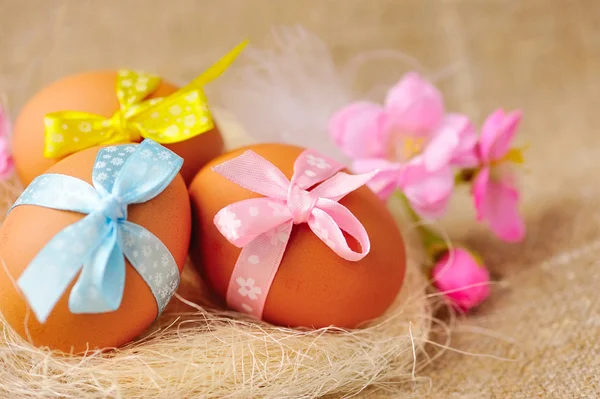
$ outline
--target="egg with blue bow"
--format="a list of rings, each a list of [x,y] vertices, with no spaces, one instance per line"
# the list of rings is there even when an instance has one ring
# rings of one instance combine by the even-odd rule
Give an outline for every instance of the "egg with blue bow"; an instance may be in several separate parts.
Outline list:
[[[91,148],[68,156],[37,177],[25,190],[9,211],[0,230],[0,259],[3,265],[0,275],[0,311],[6,321],[16,332],[36,346],[73,353],[119,347],[130,342],[143,333],[160,315],[177,290],[188,250],[191,228],[190,204],[185,183],[179,172],[184,160],[173,152],[151,140],[142,143]]]

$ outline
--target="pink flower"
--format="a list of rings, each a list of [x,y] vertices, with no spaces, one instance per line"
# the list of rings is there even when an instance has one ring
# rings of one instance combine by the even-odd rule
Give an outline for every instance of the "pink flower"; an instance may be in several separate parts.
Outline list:
[[[433,279],[433,283],[453,304],[456,308],[467,311],[481,304],[489,295],[489,272],[477,259],[474,255],[467,250],[462,248],[457,248],[446,253],[436,264],[432,272]]]
[[[10,151],[8,140],[9,140],[10,122],[7,116],[4,111],[0,106],[0,179],[4,179],[10,176],[12,173],[14,166],[13,160]]]
[[[385,200],[397,189],[402,189],[413,206],[423,217],[432,218],[441,216],[453,191],[454,180],[450,169],[450,165],[477,166],[475,152],[477,137],[471,124],[466,116],[455,114],[444,114],[444,106],[441,94],[435,87],[415,73],[408,73],[388,93],[383,107],[373,103],[363,102],[354,103],[336,113],[330,120],[329,127],[332,138],[345,154],[353,159],[353,169],[360,174],[378,168],[382,171],[369,187]]]
[[[488,117],[483,126],[478,149],[480,160],[482,166],[473,183],[472,192],[477,213],[477,221],[487,220],[491,230],[501,239],[508,242],[517,242],[522,240],[525,234],[525,227],[518,210],[519,195],[512,172],[508,161],[521,162],[521,153],[517,150],[511,150],[510,146],[521,118],[521,112],[515,111],[507,114],[502,110],[497,110]]]

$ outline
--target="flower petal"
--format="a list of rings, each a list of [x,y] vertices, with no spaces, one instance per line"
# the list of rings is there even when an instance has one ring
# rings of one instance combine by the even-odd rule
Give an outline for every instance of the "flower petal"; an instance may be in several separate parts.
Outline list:
[[[398,187],[399,179],[402,172],[402,166],[397,163],[393,163],[384,159],[363,159],[354,161],[352,167],[353,172],[362,174],[378,169],[379,173],[368,182],[367,181],[367,186],[383,200],[387,200],[394,192]]]
[[[10,176],[14,169],[14,162],[10,150],[9,139],[11,127],[11,123],[9,118],[0,105],[0,180],[4,179]]]
[[[386,113],[388,114],[388,124],[395,129],[407,131],[416,134],[425,134],[438,126],[444,114],[444,108],[442,96],[438,89],[430,83],[422,79],[418,73],[412,72],[406,74],[397,85],[391,88],[387,95],[385,102]]]
[[[445,213],[454,188],[454,179],[451,168],[447,167],[434,172],[427,171],[424,165],[409,165],[404,171],[400,184],[403,191],[415,211],[421,216],[427,219],[435,219],[440,217]]]
[[[479,150],[481,160],[487,162],[501,160],[509,150],[513,139],[522,116],[521,111],[514,111],[507,114],[501,109],[492,113],[486,120],[483,125],[480,139]]]
[[[486,169],[488,176],[481,177],[482,171],[477,177],[474,183],[473,191],[479,220],[486,219],[491,229],[499,239],[508,242],[518,242],[522,240],[525,234],[525,228],[524,223],[518,211],[519,193],[517,189],[513,186],[508,176],[500,181],[496,181],[489,178],[489,169]]]
[[[385,136],[384,125],[385,115],[383,109],[377,104],[366,102],[356,102],[342,109],[333,115],[329,122],[329,131],[331,136],[338,147],[348,156],[352,158],[364,158],[384,156],[387,139]]]
[[[449,128],[439,129],[422,153],[425,168],[429,171],[434,172],[447,166],[453,158],[456,151],[460,143],[459,140],[459,133]]]
[[[476,211],[476,217],[478,221],[482,221],[485,217],[484,208],[484,203],[486,199],[487,193],[488,184],[490,180],[490,172],[491,172],[489,167],[485,167],[478,172],[473,182],[472,189],[472,193],[474,202],[474,206]]]
[[[477,148],[478,137],[473,125],[467,116],[460,114],[447,114],[444,118],[440,127],[440,130],[447,130],[454,131],[458,137],[458,144],[455,150],[451,163],[453,165],[466,168],[471,168],[478,165]]]

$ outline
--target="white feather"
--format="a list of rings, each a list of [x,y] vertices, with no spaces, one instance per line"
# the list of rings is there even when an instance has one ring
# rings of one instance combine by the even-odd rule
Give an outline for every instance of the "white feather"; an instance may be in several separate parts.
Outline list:
[[[335,66],[330,53],[325,44],[314,35],[300,28],[280,28],[274,34],[276,46],[269,50],[261,50],[254,48],[247,48],[244,52],[244,56],[249,62],[244,67],[232,68],[220,90],[222,107],[230,111],[253,139],[262,142],[282,142],[316,149],[342,161],[342,155],[329,139],[327,128],[329,118],[337,110],[352,101],[352,95]]]
[[[314,34],[300,27],[282,27],[273,30],[274,47],[270,49],[247,48],[219,85],[220,106],[230,112],[253,139],[259,142],[282,142],[315,149],[344,163],[349,161],[332,142],[328,133],[328,121],[335,112],[352,102],[361,99],[382,100],[385,93],[407,70],[422,70],[417,61],[411,57],[394,50],[375,50],[358,54],[342,67],[336,67],[331,53],[326,44]],[[368,89],[361,93],[354,91],[359,85],[358,80],[364,87],[367,80]]]

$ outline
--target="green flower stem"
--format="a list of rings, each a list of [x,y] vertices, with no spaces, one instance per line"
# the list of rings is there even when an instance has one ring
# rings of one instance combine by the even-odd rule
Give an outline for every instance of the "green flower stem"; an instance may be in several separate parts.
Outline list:
[[[407,211],[411,219],[416,225],[419,232],[427,255],[431,262],[431,265],[435,264],[441,257],[445,255],[449,248],[447,243],[442,237],[433,230],[427,226],[423,219],[419,216],[411,206],[408,200],[401,191],[397,191],[395,195],[402,203]],[[476,176],[479,170],[476,168],[466,168],[464,169],[460,169],[455,176],[455,184],[471,184],[473,180]]]
[[[411,219],[416,225],[420,234],[424,247],[429,259],[434,263],[446,253],[448,249],[448,246],[444,239],[426,225],[423,220],[414,210],[407,199],[402,192],[399,191],[395,194],[405,207]]]

